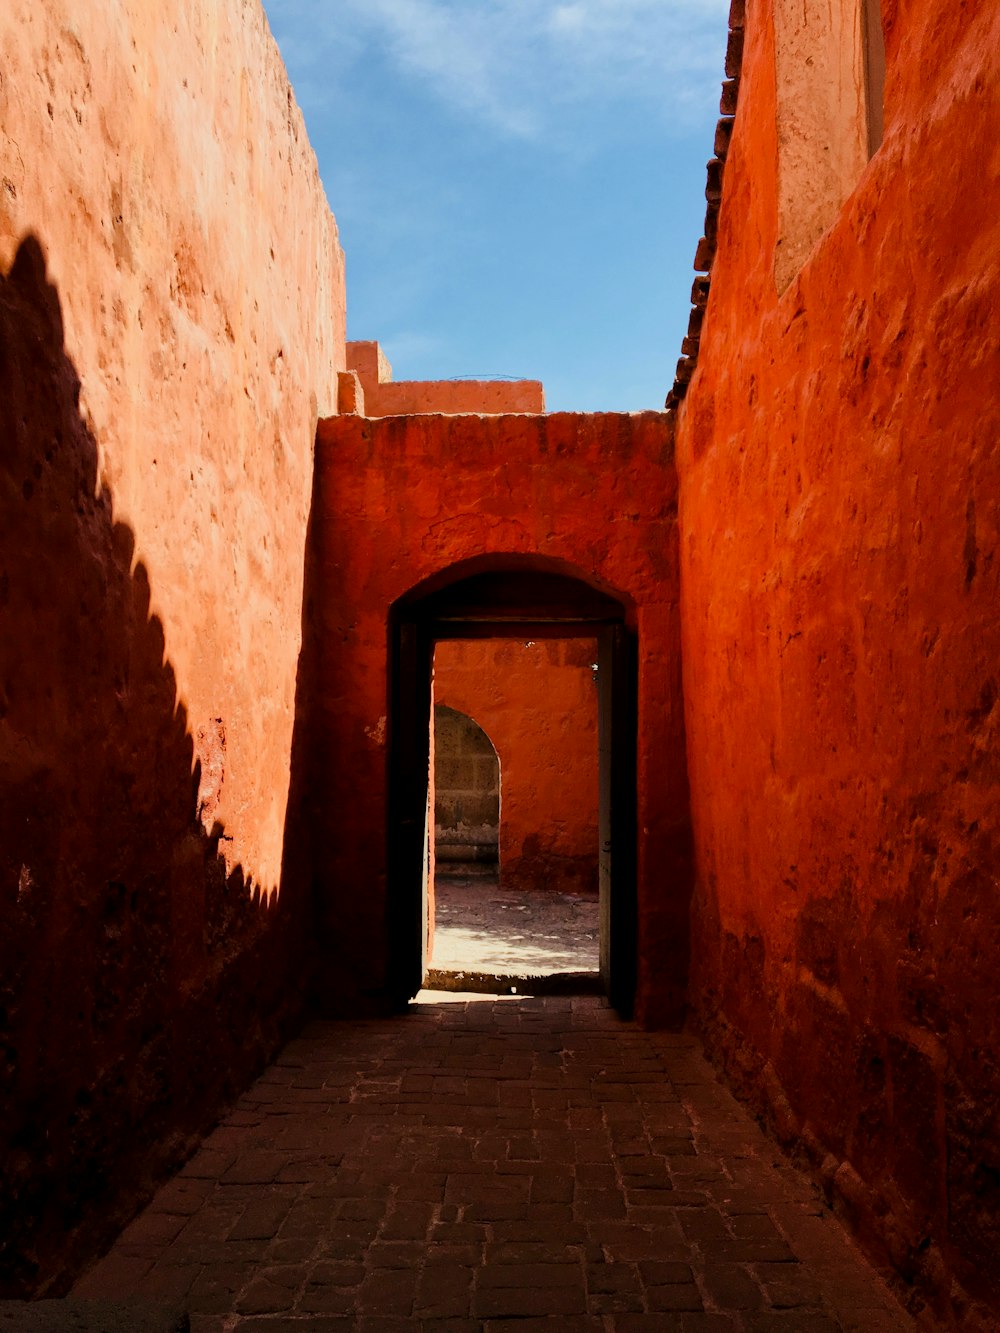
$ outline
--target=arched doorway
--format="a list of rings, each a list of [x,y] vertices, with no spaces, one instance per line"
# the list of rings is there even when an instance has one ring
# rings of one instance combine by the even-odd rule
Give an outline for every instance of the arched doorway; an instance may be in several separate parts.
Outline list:
[[[598,679],[600,974],[611,1003],[623,1014],[632,1011],[636,973],[636,902],[635,757],[636,639],[625,600],[564,569],[518,557],[466,564],[424,582],[394,604],[390,618],[389,722],[389,788],[387,843],[388,972],[394,1000],[402,1006],[419,990],[425,973],[428,884],[428,789],[432,662],[435,643],[451,638],[548,636],[564,638],[577,634],[596,640]]]
[[[444,704],[434,703],[434,855],[440,874],[447,865],[456,869],[480,866],[494,870],[498,868],[501,807],[501,772],[499,758],[491,738],[474,718]]]

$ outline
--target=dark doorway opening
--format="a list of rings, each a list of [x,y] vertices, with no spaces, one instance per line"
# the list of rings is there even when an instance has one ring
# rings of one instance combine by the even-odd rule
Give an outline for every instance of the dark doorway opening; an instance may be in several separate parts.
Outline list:
[[[402,1008],[419,990],[426,976],[428,900],[434,889],[429,876],[429,791],[433,645],[448,639],[585,637],[597,643],[598,719],[600,974],[603,989],[618,1012],[630,1014],[634,997],[636,970],[635,708],[637,663],[636,644],[624,601],[572,575],[529,567],[528,562],[513,562],[505,569],[441,578],[418,588],[394,606],[390,620],[389,785],[387,917],[389,977],[394,1001]]]

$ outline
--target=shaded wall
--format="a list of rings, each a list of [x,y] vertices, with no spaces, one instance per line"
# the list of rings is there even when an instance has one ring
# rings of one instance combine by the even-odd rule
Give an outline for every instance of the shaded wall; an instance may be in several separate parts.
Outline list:
[[[543,639],[533,642],[510,639],[440,642],[435,651],[435,695],[438,700],[470,713],[485,727],[499,754],[501,770],[500,879],[504,889],[551,889],[555,891],[597,892],[598,882],[597,691],[593,668],[597,651],[594,639]]]
[[[1000,1023],[995,962],[1000,948],[999,627],[1000,403],[998,163],[1000,16],[994,5],[951,6],[932,0],[883,4],[886,41],[885,138],[831,226],[779,299],[773,278],[778,212],[774,45],[770,5],[749,5],[739,109],[726,170],[718,246],[698,368],[678,425],[685,690],[697,869],[692,991],[710,1044],[745,1094],[767,1111],[783,1140],[799,1145],[871,1250],[917,1281],[945,1325],[964,1319],[967,1296],[997,1304],[1000,1242]]]
[[[317,533],[315,581],[325,591],[315,610],[320,688],[314,732],[319,760],[314,787],[321,855],[317,870],[322,922],[321,1002],[331,1011],[383,1006],[388,997],[385,842],[386,831],[387,643],[390,607],[420,582],[467,560],[502,569],[505,556],[531,556],[616,594],[632,606],[639,645],[638,870],[639,948],[638,1012],[648,1022],[677,1021],[683,1009],[687,960],[688,841],[678,640],[672,445],[663,413],[631,415],[337,417],[320,422],[317,440]]]
[[[0,1289],[42,1289],[102,1242],[267,1056],[300,1006],[307,870],[287,836],[313,434],[344,356],[341,253],[302,123],[259,6],[183,0],[171,5],[13,2],[0,15],[4,67],[0,99],[0,890],[5,924],[0,936]]]
[[[437,873],[446,873],[450,864],[457,864],[459,874],[464,873],[470,863],[479,861],[496,871],[499,854],[500,794],[500,769],[497,754],[489,737],[474,719],[462,711],[434,703],[433,752],[431,766],[434,819],[433,847]]]

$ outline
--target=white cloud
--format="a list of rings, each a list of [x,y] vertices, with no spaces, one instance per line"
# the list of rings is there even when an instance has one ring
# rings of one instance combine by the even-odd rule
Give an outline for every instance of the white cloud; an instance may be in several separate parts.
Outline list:
[[[282,45],[296,42],[298,56],[311,43],[312,59],[325,65],[327,74],[377,51],[406,79],[440,102],[475,118],[499,136],[516,139],[563,139],[566,117],[583,108],[630,104],[668,122],[684,119],[693,99],[702,99],[721,80],[728,0],[338,0],[326,6],[309,0],[267,0],[267,7]]]

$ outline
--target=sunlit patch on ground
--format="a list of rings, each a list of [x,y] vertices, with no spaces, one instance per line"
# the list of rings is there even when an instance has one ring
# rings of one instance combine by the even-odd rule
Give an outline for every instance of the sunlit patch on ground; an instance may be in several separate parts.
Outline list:
[[[580,895],[540,890],[511,892],[503,890],[494,879],[438,880],[432,965],[437,971],[469,971],[541,975],[564,973],[597,973],[598,966],[599,911],[597,895]]]

